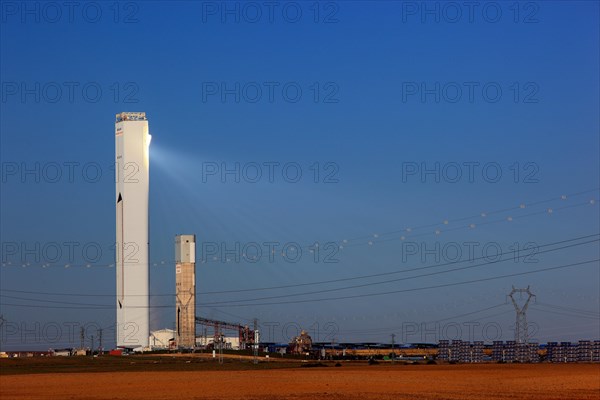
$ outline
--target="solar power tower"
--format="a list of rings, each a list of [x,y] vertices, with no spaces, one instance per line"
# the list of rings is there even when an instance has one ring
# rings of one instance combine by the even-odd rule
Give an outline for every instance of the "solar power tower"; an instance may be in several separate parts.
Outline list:
[[[196,338],[195,325],[195,235],[177,235],[175,239],[175,252],[176,264],[175,268],[176,276],[176,340],[178,347],[191,348],[195,347],[195,336]]]
[[[148,121],[144,112],[124,112],[116,115],[115,130],[115,142],[116,162],[115,166],[116,200],[116,295],[116,339],[118,347],[143,350],[149,343],[149,275],[148,260],[149,256],[148,237],[149,167],[149,147],[151,139],[148,130]]]

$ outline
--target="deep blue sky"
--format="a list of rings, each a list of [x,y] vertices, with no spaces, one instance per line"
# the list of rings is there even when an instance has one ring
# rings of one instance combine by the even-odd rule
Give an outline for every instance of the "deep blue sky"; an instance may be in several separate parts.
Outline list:
[[[9,323],[36,325],[93,322],[106,327],[114,323],[114,309],[92,310],[48,307],[83,307],[87,304],[113,304],[115,274],[110,243],[114,242],[114,186],[110,166],[114,159],[114,114],[123,111],[146,111],[153,137],[151,155],[150,225],[152,294],[174,293],[173,240],[176,233],[196,233],[199,242],[224,243],[232,249],[235,242],[322,243],[360,237],[338,254],[339,263],[314,262],[306,248],[299,263],[263,259],[257,263],[216,261],[198,264],[197,283],[199,292],[268,287],[345,278],[431,265],[434,258],[404,257],[400,235],[417,244],[497,243],[507,252],[511,245],[544,244],[599,233],[598,191],[497,214],[494,218],[515,220],[480,226],[481,217],[422,229],[408,233],[382,234],[503,209],[599,188],[599,6],[594,2],[503,2],[475,10],[471,23],[465,7],[460,22],[447,21],[455,15],[444,3],[429,2],[426,7],[439,7],[441,17],[421,13],[421,2],[347,1],[320,4],[317,24],[314,2],[277,3],[272,22],[264,5],[260,22],[249,22],[255,12],[243,3],[227,2],[231,10],[238,6],[242,15],[209,13],[222,2],[143,2],[120,3],[118,19],[109,3],[97,2],[103,15],[93,24],[94,8],[76,9],[70,23],[67,8],[54,24],[54,11],[37,2],[28,3],[34,14],[17,14],[3,1],[0,46],[2,91],[0,125],[3,174],[0,209],[3,256],[10,262],[0,268],[1,312]],[[531,286],[540,305],[529,311],[529,319],[540,326],[535,335],[541,341],[600,337],[598,321],[580,310],[599,311],[599,271],[597,262],[581,266],[439,289],[342,300],[241,307],[199,306],[199,315],[234,321],[258,320],[280,324],[274,340],[284,340],[281,327],[291,322],[311,331],[332,321],[339,327],[334,340],[386,341],[392,332],[402,336],[402,324],[431,321],[497,323],[503,328],[502,339],[511,339],[514,314],[510,304],[464,318],[457,316],[504,303],[511,286]],[[529,271],[599,258],[598,242],[537,256],[538,263],[510,262],[405,281],[265,302],[313,299],[409,289]],[[285,182],[278,168],[271,184],[265,174],[258,183],[208,176],[203,183],[203,167],[267,162],[298,163],[304,173],[299,183]],[[198,303],[276,296],[387,280],[383,277],[277,290],[199,296]],[[465,174],[457,183],[416,175],[402,179],[405,164],[433,167],[437,161],[442,166],[478,162],[472,183]],[[64,256],[46,268],[47,258],[19,254],[26,248],[65,242],[79,242],[74,261]],[[151,311],[152,329],[173,326],[172,297],[154,296]],[[50,183],[51,175],[20,175],[22,168],[35,168],[36,162],[50,174],[54,162],[62,165],[59,183]],[[88,268],[80,247],[97,242],[103,257]],[[81,177],[82,164],[100,165],[103,174],[95,183]],[[502,179],[493,184],[482,177],[481,164],[501,167]],[[51,346],[42,340],[32,344],[14,334],[5,343],[26,348]],[[280,90],[286,85],[303,90],[298,102],[288,101]],[[222,89],[236,86],[247,88],[237,103],[233,94],[221,99]],[[334,163],[336,183],[323,183],[326,163]],[[421,98],[421,84],[433,90],[438,82],[442,92],[437,103],[433,93]],[[96,86],[103,92],[97,103],[81,93],[86,84],[92,97]],[[68,182],[66,163],[76,162],[74,182]],[[19,255],[5,254],[10,243],[17,243]],[[433,233],[474,223],[476,228]],[[303,10],[300,20],[292,24],[295,6]],[[275,85],[274,98],[269,100],[266,81]],[[315,161],[320,167],[319,183],[313,183]],[[61,296],[7,291],[58,292]],[[491,22],[496,5],[502,13],[497,22]],[[498,86],[503,93],[496,103],[491,100]],[[263,94],[254,102],[256,84]],[[470,102],[468,84],[476,88]],[[405,341],[420,341],[419,333]],[[76,87],[70,100],[68,86]],[[83,293],[101,296],[65,296]],[[517,218],[541,210],[541,214]]]

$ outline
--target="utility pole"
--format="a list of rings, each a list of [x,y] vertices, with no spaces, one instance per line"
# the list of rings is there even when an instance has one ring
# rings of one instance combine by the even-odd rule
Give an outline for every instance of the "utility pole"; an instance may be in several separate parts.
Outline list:
[[[331,358],[333,361],[333,356],[338,354],[337,353],[335,350],[335,337],[332,337],[331,346]]]
[[[102,343],[102,336],[103,330],[101,327],[98,331],[99,347],[98,349],[99,355],[103,352]]]
[[[395,356],[394,352],[395,338],[396,335],[395,334],[391,334],[391,338],[392,352],[392,364],[396,363],[395,362]]]
[[[223,334],[220,334],[219,337],[219,359],[219,364],[223,364],[224,360],[223,355],[224,338]]]
[[[518,344],[528,344],[529,340],[528,333],[528,328],[526,316],[526,312],[528,308],[530,302],[535,296],[530,290],[529,286],[524,289],[518,289],[513,286],[511,291],[508,296],[510,297],[516,312],[515,337],[515,342]],[[514,295],[518,293],[522,299],[524,293],[528,295],[527,299],[523,305],[524,306],[519,306],[514,296]]]
[[[93,358],[94,348],[94,337],[95,336],[91,335],[91,344],[90,351],[91,349],[90,353],[92,354],[90,354]]]
[[[218,360],[219,364],[223,364],[223,347],[224,337],[222,333],[221,332],[220,325],[218,322],[215,326],[216,333],[215,338],[216,343],[217,341],[218,349]]]
[[[80,349],[82,349],[83,351],[85,344],[85,331],[83,325],[80,329]]]
[[[258,364],[258,357],[259,337],[258,325],[258,321],[255,317],[253,327],[254,338],[253,349],[253,362],[254,364]]]
[[[0,315],[0,349],[1,351],[2,342],[4,338],[3,326],[5,321],[5,320],[3,316],[4,315]]]

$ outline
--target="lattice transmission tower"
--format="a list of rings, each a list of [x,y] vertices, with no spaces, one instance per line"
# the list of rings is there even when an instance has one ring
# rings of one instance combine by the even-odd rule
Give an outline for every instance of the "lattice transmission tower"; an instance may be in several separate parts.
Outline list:
[[[530,302],[535,296],[530,290],[529,286],[524,289],[518,289],[513,286],[511,291],[508,296],[510,297],[516,312],[515,335],[515,342],[518,344],[529,344],[527,317],[526,319],[526,312]],[[524,304],[521,307],[515,298],[515,294],[519,294],[519,296],[522,300],[524,293],[528,296]]]

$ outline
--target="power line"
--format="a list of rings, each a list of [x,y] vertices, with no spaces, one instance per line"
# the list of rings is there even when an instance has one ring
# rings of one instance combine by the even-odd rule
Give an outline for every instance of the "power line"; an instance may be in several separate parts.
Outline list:
[[[0,297],[7,298],[14,300],[37,301],[43,301],[44,303],[63,304],[71,305],[86,306],[93,307],[91,308],[97,307],[100,309],[105,309],[108,305],[100,304],[94,304],[74,302],[58,301],[54,300],[38,299],[27,298],[15,296],[11,296],[2,294],[0,294]],[[112,308],[114,306],[109,306]]]
[[[600,261],[600,258],[587,261],[546,268],[518,273],[509,274],[492,277],[466,281],[415,288],[384,292],[345,296],[325,298],[290,301],[271,302],[267,303],[250,303],[230,304],[219,306],[222,307],[236,307],[257,306],[272,305],[289,304],[315,302],[358,298],[380,296],[384,295],[418,291],[448,287],[481,282],[505,278],[510,277],[519,276],[537,273],[560,269],[584,265]]]
[[[284,289],[307,286],[312,286],[356,280],[395,275],[409,272],[441,267],[486,259],[490,259],[489,255],[472,258],[465,260],[453,261],[445,263],[431,265],[422,267],[418,267],[396,271],[342,278],[320,281],[295,284],[256,288],[233,290],[216,291],[200,293],[196,295],[220,294],[269,290]],[[60,296],[93,297],[114,297],[114,294],[67,293],[17,290],[11,289],[2,289],[3,292]],[[542,248],[589,238],[600,235],[599,233],[592,234],[563,240],[538,246],[538,248]],[[149,297],[175,297],[173,292],[168,294],[154,294]],[[515,254],[521,250],[516,249],[505,254]],[[138,295],[129,295],[133,297]]]
[[[377,331],[373,330],[372,331],[350,330],[343,329],[344,334],[348,333],[360,336],[368,336],[381,335],[386,333],[391,330],[398,329],[400,330],[404,327],[400,326],[401,327],[395,327],[383,329]],[[481,321],[487,319],[496,317],[502,315],[508,314],[513,312],[513,310],[506,310],[498,313],[491,314],[477,317],[477,321]],[[434,324],[439,321],[430,321],[421,323],[422,324]]]
[[[476,218],[486,218],[492,215],[504,213],[510,211],[522,210],[530,207],[555,201],[565,201],[571,198],[598,191],[600,188],[591,189],[549,198],[528,203],[522,203],[517,206],[509,207],[458,218],[451,219],[447,219],[441,222],[419,225],[368,236],[362,236],[336,241],[331,241],[331,243],[336,243],[341,248],[371,245],[377,243],[394,241],[398,238],[383,239],[382,237],[402,233],[405,235],[400,238],[400,240],[411,238],[419,237],[464,229],[471,229],[477,226],[499,223],[532,216],[544,214],[550,214],[554,211],[593,204],[597,204],[595,198],[585,202],[540,211],[523,215],[508,216],[508,219],[488,220],[474,224],[469,224],[457,227],[416,234],[412,233],[417,230],[439,226],[447,227],[450,224]],[[86,263],[84,264],[58,264],[46,263],[41,265],[42,268],[55,268],[60,267],[69,268],[114,267],[115,263],[105,264]],[[148,264],[154,266],[163,265],[170,265],[174,262],[170,260],[155,260]],[[1,266],[29,266],[29,263],[21,263],[3,262]],[[369,239],[369,242],[357,243],[351,243],[359,240],[363,241]],[[310,244],[300,247],[309,249],[314,245]],[[129,265],[137,265],[134,263],[129,263]]]
[[[367,287],[399,281],[415,279],[423,277],[436,275],[468,269],[476,268],[482,266],[499,263],[511,260],[510,256],[504,259],[491,261],[442,271],[438,271],[414,276],[383,281],[350,286],[339,288],[327,289],[309,292],[290,294],[249,299],[242,299],[201,304],[202,306],[219,305],[235,303],[242,301],[246,302],[253,301],[266,300],[278,298],[285,298],[310,295],[311,294],[318,294],[336,291]],[[0,294],[1,297],[19,300],[34,301],[43,301],[49,303],[82,306],[88,306],[101,309],[113,306],[102,304],[95,304],[50,300],[34,299]],[[387,273],[384,275],[402,273],[440,267],[446,265],[460,264],[471,260],[464,260],[438,265],[434,265]],[[542,254],[591,243],[598,241],[597,239],[591,241],[583,242],[546,250],[537,253]],[[558,244],[571,242],[583,238],[598,236],[598,234],[573,239],[569,239],[544,245],[539,247],[546,247]],[[157,308],[161,306],[150,306],[153,308]],[[518,252],[516,250],[508,254]],[[12,290],[6,290],[10,292],[16,292]],[[481,256],[479,259],[486,258]],[[169,305],[164,307],[173,307]]]
[[[516,206],[491,211],[459,218],[445,220],[441,222],[426,224],[420,226],[408,227],[401,230],[397,230],[381,233],[376,236],[382,236],[402,233],[405,232],[411,232],[420,229],[431,228],[442,225],[447,225],[450,223],[463,221],[476,218],[484,218],[491,215],[522,209],[558,200],[564,201],[571,197],[579,196],[600,190],[600,188],[595,188],[574,193],[532,202],[528,203],[523,203]],[[358,240],[363,240],[374,237],[372,236],[363,236],[347,239],[347,241]]]
[[[568,312],[579,313],[594,316],[598,316],[600,315],[600,311],[592,311],[568,307],[553,305],[545,303],[538,302],[536,301],[535,305],[538,306],[546,307],[564,311]]]
[[[593,204],[595,204],[595,200],[593,199],[586,202],[563,206],[561,207],[551,208],[526,214],[509,216],[503,219],[489,220],[475,224],[473,223],[452,228],[448,228],[443,230],[437,230],[434,232],[426,232],[418,234],[411,234],[410,238],[416,238],[418,237],[429,236],[433,234],[439,235],[443,233],[466,229],[471,229],[482,226],[506,222],[510,222],[515,220],[544,214],[549,215],[553,214],[556,211]],[[363,246],[367,244],[380,243],[385,242],[396,241],[398,238],[391,238],[387,239],[382,239],[365,243],[359,243],[346,246],[348,247]],[[405,236],[401,236],[399,240],[404,240],[410,237]],[[525,207],[516,207],[519,208],[527,208]]]
[[[390,279],[383,281],[367,283],[339,288],[326,289],[315,291],[282,295],[257,298],[235,300],[206,303],[202,303],[201,306],[229,304],[240,301],[252,301],[294,297],[307,295],[324,293],[372,286],[386,284],[399,281],[410,280],[429,276],[433,276],[463,270],[471,269],[479,267],[503,262],[511,260],[513,257],[506,257],[508,258],[473,265],[434,272],[402,278]],[[538,252],[535,254],[541,254],[578,246],[591,243],[598,242],[599,239],[586,242],[573,244],[553,249]],[[404,272],[408,272],[412,271],[439,267],[439,265],[434,265],[432,266],[401,271]]]
[[[452,316],[436,320],[426,321],[420,323],[422,324],[430,324],[437,323],[445,321],[457,319],[487,311],[501,307],[506,307],[506,303],[501,303],[494,306],[488,307],[470,312]],[[388,327],[384,328],[361,329],[357,330],[344,330],[344,332],[355,333],[366,333],[370,332],[375,333],[381,333],[386,332],[391,330],[402,329],[399,327]]]
[[[349,299],[370,297],[409,292],[415,292],[423,290],[435,289],[494,280],[510,277],[526,275],[579,266],[590,264],[600,261],[600,258],[591,260],[557,266],[522,272],[472,280],[436,285],[414,288],[383,292],[325,298],[297,300],[293,301],[285,301],[262,303],[244,303],[219,306],[222,307],[241,307],[254,306],[277,305],[327,301]],[[86,309],[86,307],[71,307],[32,305],[13,304],[3,303],[3,305],[27,307],[46,308],[75,308]],[[164,308],[173,306],[151,306],[148,308]],[[129,307],[132,308],[142,308],[140,307]],[[113,308],[113,306],[108,306],[108,307]]]
[[[537,311],[555,314],[556,315],[561,315],[575,317],[580,318],[593,319],[600,320],[600,316],[583,315],[579,314],[570,313],[559,311],[542,309],[534,306],[531,306],[531,308]]]
[[[235,293],[253,291],[259,291],[291,288],[305,286],[312,286],[331,283],[335,283],[356,280],[378,277],[387,276],[409,272],[452,265],[475,261],[485,259],[491,258],[487,255],[485,256],[477,257],[464,260],[455,261],[427,266],[388,272],[336,279],[321,281],[287,285],[258,288],[221,291],[216,291],[200,293],[198,294],[201,295],[231,293]],[[600,235],[600,234],[593,234],[542,245],[537,248],[541,248],[569,242],[588,238]],[[518,253],[520,250],[514,250],[506,253],[509,254]]]
[[[491,310],[499,307],[506,306],[505,302],[500,304],[472,312],[467,313],[454,316],[441,319],[433,321],[428,321],[424,323],[432,323],[441,322],[449,320],[461,318],[467,316],[473,315],[481,312]]]

